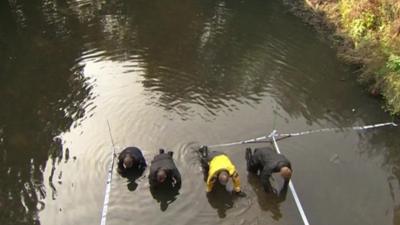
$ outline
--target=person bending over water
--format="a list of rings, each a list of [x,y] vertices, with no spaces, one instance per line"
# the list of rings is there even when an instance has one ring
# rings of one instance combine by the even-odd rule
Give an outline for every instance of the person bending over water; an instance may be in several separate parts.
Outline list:
[[[286,189],[292,174],[292,170],[290,161],[283,155],[276,152],[273,148],[269,147],[263,148],[255,148],[253,154],[251,148],[247,148],[245,156],[247,163],[247,170],[252,173],[259,174],[260,179],[265,191],[269,192],[273,191],[269,180],[272,173],[280,173],[285,182],[284,183],[284,189]]]
[[[150,190],[151,194],[155,200],[160,203],[160,207],[161,211],[165,211],[171,203],[175,201],[181,187],[181,176],[173,160],[173,152],[169,151],[167,154],[163,149],[160,149],[158,155],[156,155],[151,163],[149,176]]]
[[[130,191],[135,191],[138,186],[138,185],[135,180],[141,177],[147,166],[146,162],[140,149],[139,149],[135,147],[129,147],[127,148],[126,148],[119,154],[118,159],[118,167],[117,169],[119,173],[122,177],[127,178],[129,182],[128,182],[127,186]]]
[[[159,154],[155,156],[151,163],[150,170],[149,178],[150,188],[171,188],[177,190],[179,190],[181,186],[181,176],[173,160],[172,155],[173,157],[173,152],[169,151],[167,154],[163,149],[160,149]]]
[[[207,146],[200,147],[200,151],[201,161],[204,171],[206,172],[207,180],[206,179],[207,186],[207,190],[206,188],[207,194],[211,192],[217,183],[225,187],[231,177],[233,183],[234,189],[234,193],[241,195],[245,195],[241,191],[239,175],[238,174],[235,167],[226,154],[217,151],[213,151],[209,153]]]
[[[143,172],[145,169],[147,165],[142,153],[141,150],[135,147],[126,147],[120,154],[118,158],[118,172],[122,174],[129,172],[139,171]]]

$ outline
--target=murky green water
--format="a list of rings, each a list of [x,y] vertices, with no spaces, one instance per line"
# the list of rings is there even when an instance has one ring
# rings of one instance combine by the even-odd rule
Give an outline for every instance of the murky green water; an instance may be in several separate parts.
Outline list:
[[[232,158],[237,166],[247,197],[236,199],[225,196],[215,199],[207,199],[199,163],[193,151],[200,145],[228,142],[266,135],[273,129],[284,132],[330,127],[345,127],[393,120],[380,107],[380,102],[367,96],[355,81],[355,72],[338,61],[333,50],[309,27],[290,14],[280,1],[260,0],[238,1],[174,1],[30,0],[22,1],[11,0],[0,2],[0,224],[99,224],[104,196],[106,175],[112,149],[106,121],[110,121],[117,150],[134,145],[140,147],[149,162],[160,147],[175,151],[174,157],[183,177],[183,185],[177,198],[165,209],[151,196],[146,175],[138,180],[136,188],[114,172],[107,224],[303,224],[290,192],[282,202],[259,191],[260,183],[247,177],[244,159],[244,146],[220,148]],[[292,161],[294,172],[293,182],[311,224],[361,224],[400,225],[400,141],[398,128],[383,128],[374,131],[324,133],[288,139],[280,142],[281,151]]]

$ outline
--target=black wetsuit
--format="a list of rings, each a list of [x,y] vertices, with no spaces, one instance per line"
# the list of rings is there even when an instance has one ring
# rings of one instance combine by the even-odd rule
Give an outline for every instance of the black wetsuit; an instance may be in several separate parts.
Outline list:
[[[152,161],[151,164],[150,169],[149,180],[150,186],[151,188],[164,187],[166,186],[169,187],[179,190],[181,186],[181,176],[173,160],[172,156],[172,152],[165,153],[161,150],[160,154],[156,155]],[[166,171],[167,175],[166,182],[165,180],[164,184],[159,184],[157,181],[157,173],[159,169],[163,169]]]
[[[271,187],[269,179],[272,173],[280,172],[281,167],[287,167],[291,169],[291,164],[289,160],[283,155],[277,153],[274,149],[269,147],[263,148],[256,148],[252,155],[250,149],[246,151],[247,168],[249,172],[255,173],[260,175],[261,181],[265,191],[271,191]],[[285,186],[287,185],[288,181],[286,181]]]
[[[135,147],[127,147],[121,152],[118,158],[118,170],[122,173],[128,172],[131,171],[144,171],[147,165],[142,153],[141,150]],[[128,169],[124,168],[123,163],[124,159],[126,155],[130,155],[135,160],[135,164],[130,168]]]

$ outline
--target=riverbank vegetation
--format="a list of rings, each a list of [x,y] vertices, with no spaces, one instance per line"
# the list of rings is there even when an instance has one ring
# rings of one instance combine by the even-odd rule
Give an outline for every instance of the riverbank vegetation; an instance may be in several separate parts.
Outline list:
[[[368,86],[369,92],[373,95],[380,95],[385,99],[386,105],[386,109],[393,114],[400,115],[400,0],[299,0],[295,9],[296,13],[321,30],[329,30],[331,39],[337,44],[339,52],[339,56],[347,62],[357,65],[360,70],[360,81]],[[312,15],[304,12],[311,11]]]

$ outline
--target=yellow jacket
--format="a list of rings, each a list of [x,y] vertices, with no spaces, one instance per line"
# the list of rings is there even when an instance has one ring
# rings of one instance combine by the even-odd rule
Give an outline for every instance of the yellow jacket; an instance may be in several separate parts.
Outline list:
[[[218,173],[222,170],[226,170],[232,178],[234,189],[237,193],[241,191],[240,186],[240,182],[238,173],[236,171],[235,167],[230,160],[226,155],[216,155],[209,163],[209,168],[207,182],[207,192],[211,192],[213,188],[215,181],[216,183]]]

